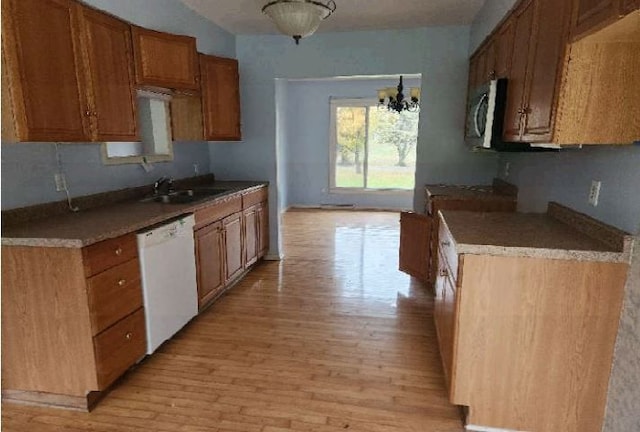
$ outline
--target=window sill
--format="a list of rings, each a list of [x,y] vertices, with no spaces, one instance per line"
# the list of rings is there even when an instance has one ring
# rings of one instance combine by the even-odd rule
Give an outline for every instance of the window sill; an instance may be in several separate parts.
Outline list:
[[[414,191],[413,189],[408,190],[406,189],[374,189],[352,188],[332,188],[329,190],[329,194],[334,194],[338,195],[343,194],[355,194],[378,195],[413,195]]]

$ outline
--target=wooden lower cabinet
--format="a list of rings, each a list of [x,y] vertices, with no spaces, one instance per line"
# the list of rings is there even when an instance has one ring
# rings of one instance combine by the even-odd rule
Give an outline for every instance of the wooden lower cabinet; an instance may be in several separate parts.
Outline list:
[[[428,281],[430,260],[430,249],[429,245],[433,221],[433,217],[410,212],[402,212],[400,218],[400,238],[399,261],[399,269],[404,272],[426,283]]]
[[[223,242],[225,254],[225,283],[228,283],[240,275],[244,269],[244,238],[242,218],[242,213],[236,213],[222,220],[223,238]]]
[[[245,268],[247,268],[254,264],[258,260],[259,236],[258,206],[254,206],[243,211],[244,244],[244,254]]]
[[[449,252],[441,248],[434,316],[442,358],[448,381],[450,402],[468,407],[467,423],[486,428],[539,432],[601,432],[606,396],[628,265],[624,263],[481,254],[457,254],[455,241],[441,221],[441,227],[452,240]],[[452,270],[451,256],[459,263],[457,272]]]
[[[3,398],[86,409],[90,407],[92,394],[106,389],[131,366],[144,356],[146,349],[146,335],[137,250],[130,251],[129,245],[135,245],[135,234],[130,234],[117,239],[109,240],[83,248],[2,246],[2,356]]]
[[[268,248],[268,219],[266,215],[268,188],[253,189],[240,195],[234,195],[208,207],[195,211],[196,228],[194,232],[196,253],[199,306],[201,310],[207,307],[262,257]]]
[[[269,248],[269,210],[267,200],[260,203],[257,209],[258,223],[258,258],[262,258],[267,255]]]
[[[216,222],[195,231],[196,264],[197,272],[198,298],[199,306],[201,307],[207,304],[223,290],[225,281],[222,224],[221,222]]]

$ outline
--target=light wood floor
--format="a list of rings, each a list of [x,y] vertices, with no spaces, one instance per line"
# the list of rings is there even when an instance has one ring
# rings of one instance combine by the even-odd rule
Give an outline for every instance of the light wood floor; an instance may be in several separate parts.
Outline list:
[[[79,431],[120,432],[157,431],[335,432],[339,431],[376,432],[460,432],[462,428],[457,409],[447,402],[432,316],[432,301],[425,289],[397,270],[399,214],[337,211],[300,211],[287,213],[284,218],[284,261],[262,263],[228,294],[132,372],[90,413],[2,404],[2,431]]]

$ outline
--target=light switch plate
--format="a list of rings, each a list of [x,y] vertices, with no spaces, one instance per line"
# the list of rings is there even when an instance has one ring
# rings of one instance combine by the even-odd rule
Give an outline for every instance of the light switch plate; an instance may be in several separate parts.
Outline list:
[[[601,181],[592,180],[589,196],[589,204],[590,204],[595,207],[598,205],[601,186]]]

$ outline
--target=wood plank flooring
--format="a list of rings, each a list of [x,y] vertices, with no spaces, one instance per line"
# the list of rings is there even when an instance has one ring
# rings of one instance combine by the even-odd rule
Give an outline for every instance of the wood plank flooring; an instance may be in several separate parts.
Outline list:
[[[448,403],[432,317],[433,303],[425,288],[398,271],[399,214],[395,213],[338,211],[295,211],[284,214],[284,261],[262,263],[224,297],[126,376],[91,414],[5,403],[2,407],[2,431],[80,432],[202,431],[295,432],[459,432],[463,430],[457,409]]]

